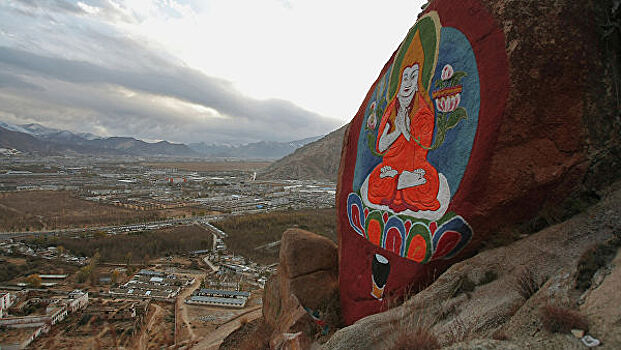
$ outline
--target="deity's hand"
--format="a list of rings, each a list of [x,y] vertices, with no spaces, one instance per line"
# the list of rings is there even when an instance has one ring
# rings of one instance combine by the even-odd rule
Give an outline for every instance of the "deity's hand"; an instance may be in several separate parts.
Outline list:
[[[394,142],[398,137],[400,133],[396,130],[391,133],[389,133],[390,125],[391,124],[387,122],[383,131],[378,141],[378,149],[381,153],[382,152],[386,151]]]
[[[404,135],[408,142],[409,140],[410,142],[410,133],[411,121],[409,117],[406,117],[405,122],[406,120],[406,126],[405,130]]]
[[[393,178],[398,175],[398,174],[397,170],[395,170],[390,166],[387,165],[387,166],[382,167],[380,170],[380,178],[390,177]]]
[[[412,171],[406,171],[408,170],[403,171],[399,177],[397,185],[398,190],[406,188],[409,188],[422,185],[428,181],[424,178],[425,172],[426,174],[425,170],[421,168],[422,169],[416,169]]]
[[[405,109],[401,109],[397,115],[395,122],[396,129],[400,132],[399,133],[403,135],[407,141],[410,141],[410,133],[409,129],[410,127],[409,122],[409,118],[407,114],[407,110]]]
[[[403,129],[402,133],[406,140],[409,141],[410,141],[411,136],[409,130],[409,128],[404,128],[406,129]]]

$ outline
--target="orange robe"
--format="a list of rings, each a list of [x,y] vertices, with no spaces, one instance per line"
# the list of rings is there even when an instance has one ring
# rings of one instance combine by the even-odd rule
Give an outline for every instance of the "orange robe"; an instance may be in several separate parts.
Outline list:
[[[382,162],[371,172],[368,183],[368,198],[371,203],[382,205],[386,205],[395,212],[399,212],[408,209],[413,211],[428,210],[436,211],[441,206],[437,198],[439,187],[438,171],[426,160],[428,151],[415,142],[414,137],[424,146],[429,147],[432,143],[434,128],[434,115],[422,97],[417,93],[419,109],[410,112],[410,142],[401,134],[384,153]],[[424,169],[426,182],[425,184],[398,190],[397,185],[400,174],[405,170],[412,171],[418,169]],[[395,98],[385,111],[379,128],[376,148],[379,153],[379,135],[382,135],[390,116],[397,113],[397,98]],[[381,168],[387,165],[398,171],[398,176],[380,178]]]

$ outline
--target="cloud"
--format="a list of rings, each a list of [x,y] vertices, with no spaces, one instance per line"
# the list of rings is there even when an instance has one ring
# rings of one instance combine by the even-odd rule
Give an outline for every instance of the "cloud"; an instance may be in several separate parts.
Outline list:
[[[84,124],[78,113],[89,114],[102,120],[90,129],[80,131],[94,132],[101,129],[102,123],[106,130],[132,132],[148,139],[168,139],[179,142],[212,142],[243,143],[266,139],[283,141],[324,134],[338,127],[338,121],[326,118],[301,108],[288,101],[274,99],[258,100],[240,94],[230,82],[210,77],[190,68],[171,64],[145,67],[141,71],[119,70],[81,61],[39,55],[22,50],[0,46],[0,64],[7,68],[0,78],[5,83],[0,85],[6,87],[11,81],[21,83],[13,86],[11,92],[0,91],[3,101],[1,108],[8,112],[32,118],[43,113],[50,122],[63,117],[58,111],[72,110],[71,114],[76,114],[76,125]],[[18,77],[29,76],[29,83]],[[134,57],[134,52],[125,52],[130,57]]]
[[[35,16],[39,13],[51,11],[56,12],[67,12],[75,14],[83,14],[83,9],[79,6],[68,1],[60,0],[18,0],[16,2],[17,6],[15,6],[16,11],[29,15]]]
[[[289,140],[327,133],[343,124],[356,113],[364,96],[385,63],[415,20],[422,0],[393,0],[384,3],[349,0],[336,1],[258,0],[15,0],[0,2],[0,118],[11,118],[11,122],[38,122],[52,127],[104,134],[188,142],[197,141],[239,143],[263,140]]]
[[[47,126],[114,136],[131,136],[149,139],[165,139],[177,142],[210,142],[243,143],[264,140],[291,140],[324,134],[338,127],[341,121],[324,117],[283,99],[258,99],[244,95],[229,81],[209,76],[201,71],[191,68],[152,42],[140,42],[138,38],[126,35],[105,21],[118,20],[137,20],[151,9],[138,14],[113,0],[72,2],[62,1],[22,1],[13,6],[0,4],[0,30],[7,34],[0,38],[0,115],[10,117],[12,122],[39,122]],[[169,8],[178,13],[189,10],[181,5]]]
[[[5,71],[0,71],[0,89],[6,88],[31,90],[42,91],[42,88],[34,84],[29,83],[25,81],[21,78],[19,76],[8,73]]]

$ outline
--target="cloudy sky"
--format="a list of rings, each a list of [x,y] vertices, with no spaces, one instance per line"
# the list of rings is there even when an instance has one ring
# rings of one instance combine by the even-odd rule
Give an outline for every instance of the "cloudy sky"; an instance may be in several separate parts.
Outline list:
[[[414,22],[424,0],[130,0],[0,0],[0,121],[17,124],[38,123],[51,127],[106,136],[131,136],[151,141],[196,142],[238,144],[263,140],[286,141],[325,134],[347,123],[356,112],[365,94],[385,63]]]

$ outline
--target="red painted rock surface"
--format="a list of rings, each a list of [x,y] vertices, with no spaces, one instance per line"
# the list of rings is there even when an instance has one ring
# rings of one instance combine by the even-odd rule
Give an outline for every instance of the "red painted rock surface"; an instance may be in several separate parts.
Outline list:
[[[339,279],[342,308],[346,324],[383,309],[389,296],[398,295],[406,288],[424,286],[447,267],[477,248],[481,243],[503,233],[502,228],[533,218],[546,204],[562,202],[579,185],[599,180],[595,154],[618,146],[618,122],[605,119],[614,113],[614,102],[606,88],[612,86],[604,71],[592,14],[597,6],[589,2],[576,6],[546,5],[538,1],[436,0],[431,2],[382,70],[345,134],[337,193],[339,244]],[[619,172],[612,153],[605,155],[615,172]]]

